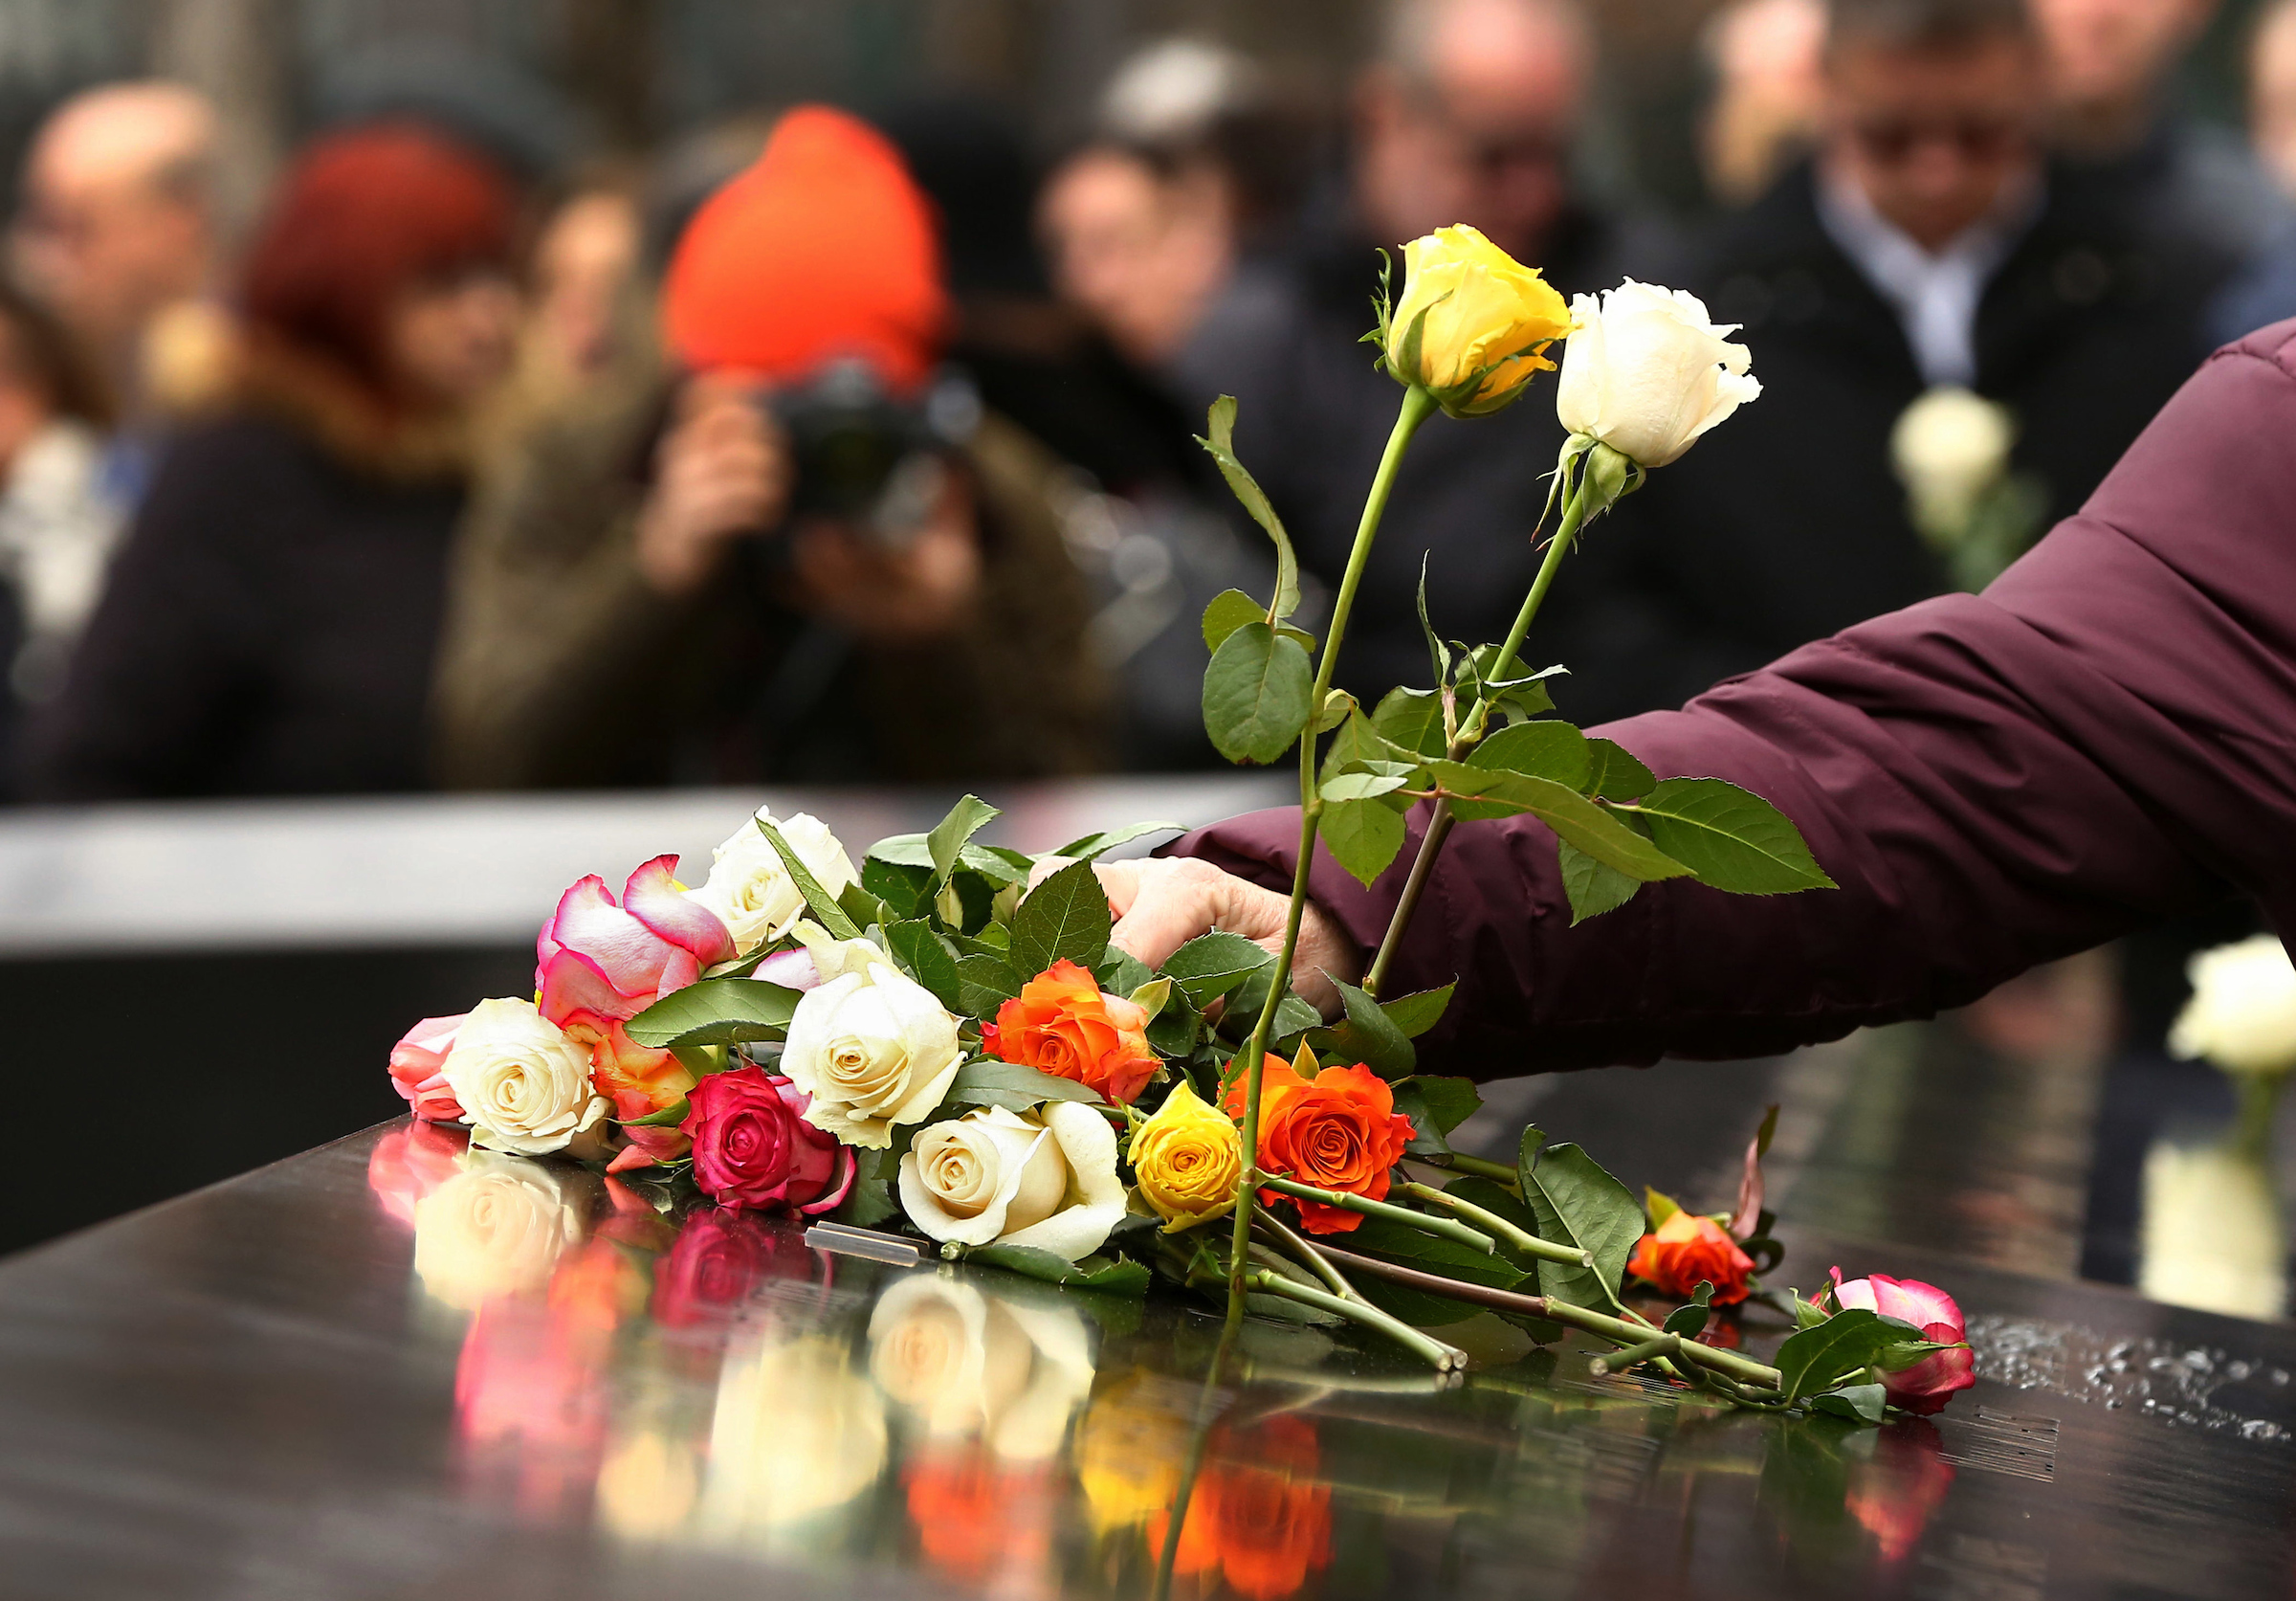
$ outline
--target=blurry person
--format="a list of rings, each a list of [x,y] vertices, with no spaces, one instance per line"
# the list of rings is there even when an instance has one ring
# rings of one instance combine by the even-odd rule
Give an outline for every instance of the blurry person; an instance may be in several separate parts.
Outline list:
[[[1804,152],[1815,139],[1822,95],[1820,60],[1825,26],[1823,0],[1734,0],[1710,19],[1701,45],[1713,77],[1713,90],[1700,132],[1708,191],[1726,205],[1738,206],[1759,198],[1785,167]]]
[[[628,381],[628,372],[649,370],[654,348],[646,323],[651,308],[643,260],[644,223],[634,176],[604,167],[578,177],[548,211],[536,233],[526,275],[527,301],[513,372],[485,411],[485,451],[515,449],[516,435],[602,385]]]
[[[1935,389],[1963,389],[2007,409],[2015,437],[2005,469],[2033,486],[2032,532],[2075,510],[2206,351],[2198,319],[2221,267],[2214,253],[2050,168],[2042,155],[2044,58],[2020,0],[1832,0],[1826,45],[1821,148],[1755,205],[1721,225],[1690,282],[1718,320],[1741,324],[1764,389],[1725,451],[1694,454],[1629,500],[1593,548],[1638,571],[1643,593],[1665,593],[1676,622],[1673,679],[1650,684],[1650,704],[1670,702],[1799,645],[1950,588],[1946,567],[1919,534],[1892,464],[1891,434],[1910,408]]]
[[[1666,242],[1645,225],[1593,205],[1573,184],[1570,154],[1587,99],[1594,46],[1585,19],[1568,0],[1404,0],[1389,13],[1383,49],[1357,84],[1352,154],[1342,186],[1314,208],[1294,250],[1237,276],[1175,365],[1196,417],[1221,392],[1239,398],[1236,448],[1289,524],[1304,565],[1330,588],[1337,585],[1359,514],[1365,462],[1377,460],[1396,416],[1401,392],[1361,348],[1385,251],[1445,224],[1472,224],[1567,293],[1616,285],[1623,273],[1664,278]],[[1503,413],[1470,422],[1431,419],[1404,463],[1351,624],[1337,677],[1366,703],[1395,685],[1424,683],[1430,668],[1414,604],[1423,550],[1430,552],[1426,590],[1434,626],[1447,637],[1479,640],[1502,637],[1538,564],[1532,539],[1562,436],[1548,385]],[[1588,625],[1623,639],[1632,629],[1596,621],[1610,605],[1604,584],[1588,576],[1551,616],[1556,632]]]
[[[65,332],[40,306],[0,280],[0,667],[7,675],[0,696],[0,801],[18,794],[18,736],[27,711],[51,700],[59,687],[70,648],[96,602],[121,523],[119,509],[100,488],[101,434],[110,419],[104,391]]]
[[[2221,344],[2234,341],[2254,330],[2296,314],[2296,215],[2285,203],[2296,200],[2296,0],[2276,0],[2257,15],[2248,63],[2251,138],[2257,156],[2284,199],[2278,227],[2253,261],[2223,292],[2210,315],[2212,337]]]
[[[244,367],[226,414],[183,434],[166,456],[33,755],[34,790],[52,798],[402,790],[424,783],[424,715],[453,531],[465,501],[471,413],[508,367],[517,327],[513,192],[488,159],[412,127],[379,127],[328,136],[305,150],[282,180],[241,271]]]
[[[1058,291],[1093,319],[1123,356],[1149,372],[1160,370],[1184,347],[1233,271],[1236,244],[1232,199],[1220,168],[1208,162],[1162,158],[1147,150],[1102,143],[1087,147],[1066,161],[1049,181],[1040,211]]]
[[[843,112],[803,106],[783,117],[758,161],[700,206],[676,247],[664,286],[664,326],[675,372],[539,431],[488,485],[465,530],[437,691],[440,771],[460,787],[583,787],[683,782],[923,780],[1084,771],[1101,760],[1107,714],[1083,641],[1086,605],[1046,495],[1054,460],[938,367],[950,316],[931,207],[886,139]]]

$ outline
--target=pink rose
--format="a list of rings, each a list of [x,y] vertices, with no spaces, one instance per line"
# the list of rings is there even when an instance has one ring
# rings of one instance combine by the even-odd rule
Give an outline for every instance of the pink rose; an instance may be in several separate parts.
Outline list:
[[[1957,1344],[1965,1339],[1964,1318],[1954,1299],[1941,1290],[1925,1282],[1896,1279],[1883,1275],[1843,1282],[1839,1266],[1832,1268],[1834,1301],[1841,1309],[1859,1307],[1914,1325],[1928,1341]],[[1974,1352],[1966,1348],[1936,1352],[1902,1371],[1880,1375],[1890,1403],[1908,1412],[1923,1415],[1939,1412],[1955,1392],[1975,1386]]]
[[[690,1113],[680,1127],[693,1141],[694,1175],[699,1188],[722,1206],[788,1211],[813,1216],[842,1202],[853,1180],[856,1163],[852,1151],[801,1117],[811,1099],[784,1077],[770,1076],[753,1065],[703,1078],[689,1095]]]
[[[393,1088],[408,1101],[413,1117],[432,1123],[461,1122],[465,1112],[444,1077],[443,1066],[467,1013],[446,1017],[427,1018],[417,1023],[391,1050],[388,1066]]]
[[[371,1151],[368,1171],[369,1189],[386,1211],[404,1224],[413,1227],[416,1206],[424,1197],[461,1170],[461,1161],[467,1147],[466,1136],[418,1122],[384,1136]]]
[[[587,876],[569,888],[539,936],[537,979],[541,1015],[567,1030],[585,1022],[601,1035],[607,1022],[631,1018],[661,996],[694,983],[707,965],[731,959],[735,953],[730,934],[716,915],[680,893],[672,875],[678,857],[670,854],[646,862],[630,875],[619,904],[597,875]]]

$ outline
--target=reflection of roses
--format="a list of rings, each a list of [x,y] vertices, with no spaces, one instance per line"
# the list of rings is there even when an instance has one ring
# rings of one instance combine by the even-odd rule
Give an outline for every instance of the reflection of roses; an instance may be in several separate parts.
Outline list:
[[[1142,1523],[1154,1514],[1168,1509],[1175,1495],[1190,1441],[1186,1419],[1157,1398],[1151,1375],[1136,1370],[1095,1396],[1077,1429],[1076,1462],[1079,1480],[1091,1510],[1093,1526],[1102,1531]]]
[[[901,1160],[897,1186],[905,1212],[932,1238],[973,1245],[995,1243],[1044,1249],[1072,1262],[1100,1248],[1126,1209],[1115,1136],[1102,1112],[1074,1102],[1053,1101],[1029,1116],[991,1106],[926,1127]]]
[[[393,1048],[389,1056],[388,1070],[394,1090],[407,1100],[413,1117],[438,1123],[460,1122],[464,1111],[443,1075],[443,1066],[466,1014],[419,1020]]]
[[[1948,1493],[1955,1476],[1954,1466],[1943,1459],[1943,1447],[1934,1425],[1921,1419],[1901,1419],[1876,1432],[1871,1460],[1853,1466],[1844,1504],[1854,1519],[1877,1538],[1884,1562],[1895,1566],[1910,1554],[1929,1522]]]
[[[738,1543],[775,1532],[851,1501],[875,1482],[885,1462],[888,1439],[882,1398],[865,1376],[853,1370],[843,1341],[814,1335],[788,1340],[765,1329],[754,1342],[736,1339],[720,1370],[698,1523],[703,1534],[720,1543]]]
[[[1146,1041],[1147,1013],[1139,1004],[1101,991],[1091,972],[1065,958],[1026,984],[1018,996],[1002,1004],[995,1022],[982,1028],[982,1048],[993,1056],[1087,1085],[1112,1103],[1130,1104],[1161,1064]]]
[[[997,1588],[1026,1593],[1049,1592],[1053,1587],[1042,1580],[1050,1557],[1054,1504],[1046,1465],[1037,1461],[1016,1469],[976,1446],[952,1450],[928,1450],[910,1461],[903,1473],[909,1512],[924,1555],[937,1568],[960,1578],[979,1581],[997,1573],[1004,1581]]]
[[[1677,1210],[1654,1233],[1641,1237],[1629,1261],[1627,1271],[1664,1293],[1683,1299],[1694,1294],[1699,1283],[1707,1280],[1714,1285],[1713,1305],[1733,1304],[1745,1300],[1754,1264],[1734,1239],[1710,1216]]]
[[[671,1250],[654,1262],[653,1317],[664,1325],[684,1326],[704,1323],[744,1302],[754,1287],[768,1278],[810,1278],[816,1264],[813,1253],[802,1243],[802,1231],[749,1212],[721,1209],[698,1209],[687,1215]]]
[[[1837,1266],[1832,1270],[1834,1301],[1842,1308],[1861,1307],[1914,1325],[1928,1341],[1955,1344],[1965,1340],[1964,1319],[1955,1301],[1942,1290],[1921,1281],[1900,1280],[1882,1275],[1844,1282]],[[1904,1370],[1880,1374],[1890,1404],[1919,1415],[1939,1412],[1954,1393],[1975,1385],[1973,1350],[1961,1348],[1935,1352]]]
[[[1415,1133],[1409,1118],[1394,1113],[1393,1090],[1365,1065],[1324,1068],[1313,1081],[1303,1079],[1289,1063],[1271,1054],[1267,1056],[1263,1078],[1258,1163],[1263,1170],[1319,1188],[1382,1200],[1389,1191],[1392,1171]],[[1303,1227],[1312,1234],[1350,1233],[1361,1225],[1361,1214],[1313,1201],[1298,1201]],[[1241,1121],[1247,1080],[1240,1074],[1224,1100],[1225,1110]],[[1273,1191],[1262,1191],[1262,1201],[1271,1204],[1279,1198]]]
[[[1298,1415],[1280,1415],[1237,1433],[1216,1429],[1190,1500],[1174,1564],[1181,1573],[1220,1572],[1238,1593],[1261,1601],[1290,1595],[1329,1562],[1331,1537],[1330,1486],[1314,1478],[1320,1455],[1313,1423]],[[1161,1545],[1166,1516],[1150,1519],[1150,1547]]]
[[[368,1187],[386,1212],[411,1227],[419,1201],[459,1171],[467,1142],[459,1131],[450,1131],[422,1121],[385,1135],[371,1151],[368,1168]]]
[[[452,1306],[472,1310],[488,1299],[533,1290],[547,1282],[563,1253],[584,1237],[584,1210],[569,1186],[585,1176],[521,1160],[475,1154],[466,1167],[415,1204],[415,1271],[429,1295]]]
[[[1134,1132],[1129,1150],[1140,1196],[1165,1222],[1163,1233],[1181,1231],[1225,1215],[1232,1210],[1242,1167],[1240,1132],[1229,1119],[1202,1101],[1183,1078],[1154,1116]]]
[[[809,1099],[784,1077],[767,1075],[755,1065],[706,1076],[689,1094],[690,1112],[681,1128],[693,1140],[694,1176],[700,1189],[722,1206],[818,1214],[839,1205],[851,1186],[857,1165],[852,1150],[801,1117]]]
[[[991,1450],[1006,1460],[1044,1460],[1056,1454],[1065,1438],[1069,1418],[1090,1390],[1094,1369],[1080,1315],[1066,1307],[1032,1308],[990,1297],[954,1278],[916,1275],[895,1283],[878,1301],[869,1328],[872,1374],[887,1397],[912,1411],[935,1436],[984,1435]]]
[[[2225,1073],[2266,1076],[2296,1069],[2296,968],[2278,936],[2262,934],[2193,956],[2187,969],[2194,991],[2173,1025],[2168,1041],[2171,1054],[2182,1058],[2204,1057]]]

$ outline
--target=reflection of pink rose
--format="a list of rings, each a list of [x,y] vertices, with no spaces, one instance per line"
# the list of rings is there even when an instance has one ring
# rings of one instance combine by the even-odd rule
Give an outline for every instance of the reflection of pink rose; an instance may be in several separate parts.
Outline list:
[[[828,1211],[843,1200],[855,1175],[854,1152],[801,1117],[811,1098],[784,1078],[753,1065],[706,1077],[689,1093],[690,1113],[680,1127],[693,1139],[694,1176],[700,1189],[722,1206],[795,1212],[809,1215]]]
[[[1838,1266],[1832,1269],[1836,1303],[1843,1308],[1861,1307],[1914,1325],[1928,1341],[1957,1344],[1965,1339],[1965,1321],[1955,1301],[1940,1289],[1921,1281],[1900,1280],[1883,1275],[1843,1282]],[[1880,1375],[1891,1405],[1922,1415],[1941,1411],[1954,1393],[1975,1386],[1974,1352],[1966,1348],[1937,1352],[1901,1371]]]
[[[386,1212],[411,1228],[415,1222],[415,1204],[460,1169],[467,1136],[421,1121],[383,1136],[370,1154],[368,1180],[370,1190]]]
[[[734,1210],[703,1210],[689,1213],[672,1250],[656,1261],[652,1314],[659,1323],[673,1326],[689,1326],[741,1303],[757,1284],[769,1278],[810,1277],[814,1267],[813,1252],[803,1245],[801,1230]]]
[[[537,982],[542,1016],[564,1029],[586,1021],[601,1034],[607,1022],[630,1018],[662,995],[696,981],[704,966],[730,959],[736,952],[724,924],[712,913],[678,891],[673,874],[677,856],[665,855],[641,865],[629,878],[619,904],[599,877],[588,875],[568,889],[538,938]]]
[[[391,1050],[388,1066],[393,1088],[408,1101],[411,1112],[417,1118],[435,1123],[460,1122],[465,1113],[443,1075],[443,1065],[467,1013],[418,1021]]]
[[[1922,1418],[1899,1419],[1877,1432],[1872,1458],[1852,1468],[1844,1503],[1851,1515],[1877,1539],[1881,1557],[1890,1566],[1901,1565],[1915,1547],[1929,1522],[1949,1493],[1956,1469],[1943,1458],[1943,1445],[1935,1427]]]

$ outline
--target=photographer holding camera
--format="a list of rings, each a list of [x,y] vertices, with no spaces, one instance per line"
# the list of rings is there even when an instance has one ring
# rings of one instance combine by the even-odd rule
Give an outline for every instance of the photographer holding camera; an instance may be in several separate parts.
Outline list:
[[[1060,464],[938,363],[948,316],[932,210],[885,139],[847,114],[807,106],[784,115],[758,162],[703,203],[680,239],[665,278],[662,322],[673,372],[632,371],[528,433],[497,464],[463,528],[434,703],[439,776],[458,788],[592,787],[670,782],[916,781],[1085,771],[1100,765],[1106,699],[1084,641],[1090,605],[1049,499]]]

